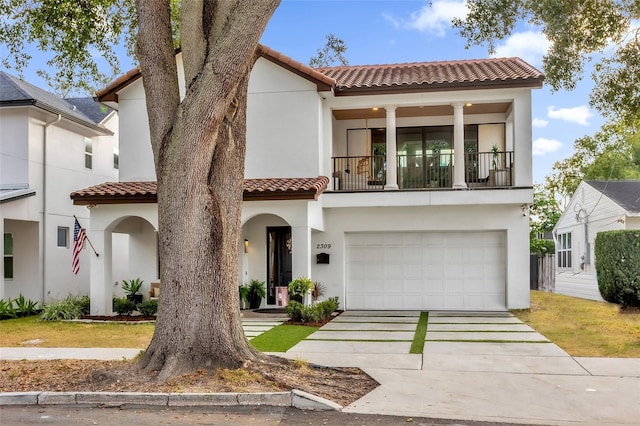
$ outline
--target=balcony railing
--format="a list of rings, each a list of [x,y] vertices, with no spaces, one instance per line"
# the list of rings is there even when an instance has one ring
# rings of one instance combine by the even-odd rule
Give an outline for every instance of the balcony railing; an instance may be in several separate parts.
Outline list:
[[[454,156],[452,152],[420,155],[397,155],[397,181],[399,189],[424,189],[453,188]],[[354,156],[350,157],[333,157],[334,191],[356,191],[379,190],[383,189],[386,182],[386,156]],[[465,152],[465,181],[468,187],[497,187],[512,186],[513,178],[512,172],[513,158],[513,151],[495,152]]]

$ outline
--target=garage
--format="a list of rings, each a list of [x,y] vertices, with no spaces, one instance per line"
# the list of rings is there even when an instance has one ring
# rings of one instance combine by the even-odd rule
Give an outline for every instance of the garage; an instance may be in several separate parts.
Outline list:
[[[475,310],[482,311],[506,309],[506,266],[505,233],[501,231],[481,231],[477,232],[394,232],[346,233],[346,309],[387,310]]]

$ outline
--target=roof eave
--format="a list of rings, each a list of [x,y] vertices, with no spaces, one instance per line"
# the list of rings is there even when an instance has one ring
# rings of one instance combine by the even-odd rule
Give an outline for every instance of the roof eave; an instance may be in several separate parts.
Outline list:
[[[468,90],[482,90],[500,88],[528,88],[537,89],[542,88],[543,77],[526,79],[503,81],[505,80],[485,81],[456,82],[397,85],[366,87],[337,87],[335,91],[336,96],[354,96],[366,94],[396,94],[426,92],[438,92]]]

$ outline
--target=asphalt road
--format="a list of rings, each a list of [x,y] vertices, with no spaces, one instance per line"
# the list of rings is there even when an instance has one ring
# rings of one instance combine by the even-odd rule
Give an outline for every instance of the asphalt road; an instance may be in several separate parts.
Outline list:
[[[288,407],[163,407],[141,406],[109,407],[69,406],[0,406],[0,424],[4,426],[25,425],[115,425],[133,424],[143,426],[148,425],[254,425],[262,426],[317,425],[361,426],[366,425],[418,425],[423,426],[446,425],[497,425],[497,423],[475,422],[388,416],[332,412],[305,411]]]

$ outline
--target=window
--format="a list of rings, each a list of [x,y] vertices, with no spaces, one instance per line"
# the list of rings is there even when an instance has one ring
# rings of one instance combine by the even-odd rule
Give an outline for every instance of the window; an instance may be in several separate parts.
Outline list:
[[[92,148],[93,143],[92,139],[88,138],[85,138],[85,168],[90,169],[92,169]]]
[[[4,233],[4,279],[13,279],[14,275],[13,250],[13,237],[11,233]]]
[[[562,234],[558,234],[557,239],[556,245],[557,259],[557,264],[558,268],[572,268],[572,246],[571,233],[564,233]]]
[[[69,248],[68,244],[69,228],[67,227],[57,227],[57,247]]]
[[[119,169],[119,149],[118,147],[114,147],[113,152],[113,168],[117,170]]]

